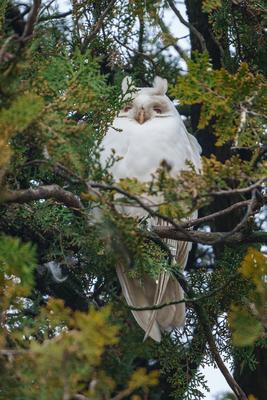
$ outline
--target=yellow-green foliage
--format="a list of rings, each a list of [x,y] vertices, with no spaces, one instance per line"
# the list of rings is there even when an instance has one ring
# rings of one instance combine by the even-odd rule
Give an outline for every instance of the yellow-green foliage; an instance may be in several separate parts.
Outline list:
[[[189,74],[178,77],[175,85],[171,91],[172,95],[178,98],[182,104],[201,104],[201,114],[198,126],[202,130],[211,120],[215,118],[215,133],[217,137],[217,145],[221,145],[230,140],[235,141],[235,145],[248,146],[255,144],[255,134],[259,138],[264,139],[265,135],[263,124],[266,107],[266,103],[264,99],[266,95],[267,87],[264,81],[263,76],[257,73],[252,73],[249,69],[248,64],[242,63],[236,73],[232,74],[223,68],[216,70],[212,69],[209,59],[208,52],[201,54],[195,52],[193,60],[188,60]]]
[[[8,4],[8,0],[2,0],[0,4],[0,31],[2,30],[4,19],[5,11]]]
[[[267,275],[267,257],[259,251],[254,248],[249,248],[239,269],[239,271],[244,278],[253,284],[247,298],[243,299],[243,304],[236,305],[232,305],[229,317],[230,325],[233,331],[233,341],[236,346],[245,346],[252,345],[255,341],[261,337],[264,331],[264,324],[266,324],[266,313],[267,291],[267,283],[266,279]]]
[[[202,7],[203,11],[209,13],[218,8],[222,6],[221,0],[204,0],[203,3]]]
[[[1,317],[2,326],[1,333],[0,349],[5,354],[14,353],[15,357],[10,358],[6,365],[8,369],[8,376],[1,389],[7,399],[12,392],[12,398],[17,400],[22,399],[33,400],[41,396],[45,400],[59,400],[63,398],[69,398],[79,392],[93,399],[110,398],[112,392],[116,386],[116,381],[107,374],[102,364],[105,351],[108,347],[116,345],[119,341],[119,327],[110,322],[111,307],[107,306],[97,310],[91,307],[88,312],[73,311],[65,306],[63,300],[57,299],[49,299],[46,305],[42,307],[33,324],[31,320],[27,321],[22,318],[25,304],[22,298],[28,294],[32,283],[32,273],[35,262],[34,249],[28,244],[23,245],[16,239],[1,236],[0,245],[0,261],[1,273],[0,277]],[[158,383],[158,371],[147,372],[143,367],[134,371],[127,384],[120,394],[121,400],[141,388],[147,390]],[[13,342],[13,347],[9,350],[9,344]],[[14,395],[14,384],[17,388]],[[16,381],[19,374],[20,382]]]
[[[106,346],[110,346],[118,343],[118,328],[109,324],[108,320],[110,313],[109,306],[98,311],[91,309],[88,313],[72,312],[64,306],[64,302],[60,300],[51,300],[41,314],[40,325],[44,327],[47,331],[47,335],[41,344],[36,341],[32,341],[29,350],[31,364],[33,369],[30,379],[35,375],[36,387],[36,396],[39,390],[46,392],[47,398],[60,398],[59,392],[63,394],[67,391],[73,396],[82,386],[82,380],[90,380],[94,379],[99,380],[98,375],[101,371],[96,372],[96,368],[101,364],[101,358]],[[55,330],[55,336],[50,340],[51,330]],[[98,397],[94,389],[91,395],[94,399]],[[53,396],[53,392],[55,388],[58,393],[57,397]],[[111,380],[109,388],[113,387]]]
[[[0,133],[1,131],[0,140],[0,169],[4,167],[9,160],[10,154],[10,150],[9,143],[12,136],[23,131],[38,118],[43,108],[44,104],[42,98],[35,94],[29,93],[25,93],[15,99],[13,103],[7,108],[0,111]]]

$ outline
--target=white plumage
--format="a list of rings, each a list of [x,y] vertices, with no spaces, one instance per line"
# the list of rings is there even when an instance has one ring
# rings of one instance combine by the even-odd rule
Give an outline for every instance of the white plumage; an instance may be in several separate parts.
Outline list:
[[[187,169],[186,160],[191,161],[197,170],[201,170],[200,147],[194,136],[188,133],[180,116],[170,99],[165,95],[167,90],[167,81],[156,76],[152,88],[139,88],[129,96],[128,89],[133,87],[130,77],[125,77],[122,83],[122,92],[130,101],[114,120],[113,127],[109,129],[102,143],[103,151],[101,155],[101,161],[104,166],[111,153],[112,149],[122,158],[111,167],[111,172],[116,181],[122,178],[136,178],[140,181],[147,182],[151,180],[151,176],[156,170],[164,159],[172,168],[170,174],[176,176],[183,170]],[[147,275],[141,281],[129,277],[126,266],[119,264],[116,268],[118,277],[120,281],[125,299],[130,306],[139,307],[151,306],[182,299],[183,291],[176,279],[167,272],[162,272],[156,280]],[[185,310],[184,303],[165,307],[159,310],[132,311],[137,322],[145,332],[145,339],[148,335],[157,341],[161,341],[161,331],[167,331],[184,324]],[[186,265],[188,254],[191,248],[191,244],[184,242],[168,241],[175,257],[182,268]],[[139,208],[127,206],[121,206],[118,210],[132,216],[146,216],[147,212]],[[161,221],[153,221],[153,223],[161,224]],[[147,199],[148,203],[152,199]]]

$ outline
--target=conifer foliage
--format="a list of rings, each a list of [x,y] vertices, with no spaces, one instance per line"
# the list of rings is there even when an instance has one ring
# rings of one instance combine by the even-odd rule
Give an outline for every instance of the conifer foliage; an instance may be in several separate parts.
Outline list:
[[[207,382],[199,366],[214,365],[221,370],[235,398],[266,400],[267,392],[265,376],[267,365],[267,322],[266,191],[267,174],[266,153],[266,28],[266,2],[262,0],[185,0],[185,5],[171,0],[105,0],[101,1],[79,0],[66,2],[64,11],[57,0],[3,0],[0,5],[0,340],[0,364],[1,368],[0,399],[40,400],[157,400],[161,399],[194,400],[203,399]],[[124,179],[116,185],[107,168],[118,160],[114,152],[104,169],[100,163],[101,141],[116,114],[125,103],[120,93],[121,79],[127,74],[132,76],[139,85],[146,86],[156,74],[167,78],[170,83],[170,95],[179,103],[178,107],[190,132],[197,137],[203,149],[203,170],[201,174],[192,167],[175,179],[169,175],[169,166],[162,163],[151,182],[141,183],[134,179]],[[118,260],[128,265],[131,276],[142,278],[144,272],[154,276],[168,268],[184,288],[187,314],[185,327],[165,335],[160,345],[149,339],[143,342],[142,331],[135,322],[122,296],[114,268]],[[147,223],[119,214],[114,206],[119,202],[142,205],[141,196],[161,193],[163,200],[157,209],[147,210],[149,215],[164,218],[171,225],[148,230]],[[172,262],[165,242],[167,238],[190,241],[194,244],[184,276]],[[166,22],[166,13],[171,13],[176,25],[185,25],[188,30],[188,50],[181,45]],[[198,220],[183,222],[194,210],[199,210]],[[227,369],[226,361],[232,363],[234,374]],[[186,20],[181,13],[184,6],[187,12]],[[102,216],[100,220],[94,217],[100,211]]]

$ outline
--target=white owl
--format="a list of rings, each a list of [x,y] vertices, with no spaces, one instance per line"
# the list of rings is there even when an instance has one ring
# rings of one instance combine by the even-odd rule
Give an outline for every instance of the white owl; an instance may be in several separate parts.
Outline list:
[[[129,87],[133,89],[131,78],[125,77],[122,83],[122,93],[129,97],[129,102],[114,120],[113,127],[109,129],[102,143],[101,161],[104,167],[113,150],[122,158],[112,166],[110,171],[117,182],[122,178],[136,178],[144,183],[150,181],[163,159],[172,167],[171,174],[175,177],[182,170],[188,169],[186,160],[191,161],[197,170],[201,169],[200,147],[194,136],[188,133],[180,116],[170,99],[166,96],[167,88],[167,81],[159,77],[155,78],[152,88],[135,88],[134,94],[128,95]],[[162,272],[156,280],[147,274],[140,280],[129,277],[126,266],[119,264],[116,268],[124,296],[129,306],[138,307],[148,307],[182,299],[183,291],[176,279],[168,272]],[[165,307],[159,310],[132,311],[137,322],[145,332],[145,338],[149,336],[159,342],[161,338],[161,333],[183,325],[185,317],[185,307],[182,303]],[[190,249],[192,244],[186,242],[168,241],[170,248],[181,268],[185,267]],[[118,210],[132,216],[146,216],[147,212],[139,208],[127,206]],[[152,224],[160,224],[163,222],[153,220]]]

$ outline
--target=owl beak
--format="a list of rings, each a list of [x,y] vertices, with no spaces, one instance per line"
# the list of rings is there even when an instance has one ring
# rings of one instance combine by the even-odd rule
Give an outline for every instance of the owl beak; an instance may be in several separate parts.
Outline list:
[[[142,107],[138,114],[136,118],[136,120],[139,124],[143,124],[146,120],[145,110]]]

